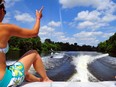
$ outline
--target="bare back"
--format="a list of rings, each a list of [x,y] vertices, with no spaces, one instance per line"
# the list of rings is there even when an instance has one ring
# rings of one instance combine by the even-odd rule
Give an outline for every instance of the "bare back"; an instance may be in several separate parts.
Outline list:
[[[8,42],[9,38],[9,32],[8,34],[7,30],[3,29],[3,25],[1,23],[0,26],[0,48],[5,48]],[[3,77],[5,72],[6,66],[6,62],[5,53],[1,52],[0,52],[0,81]]]
[[[7,29],[3,29],[5,28],[5,24],[0,24],[0,48],[5,48],[7,45],[8,41],[10,37],[10,35]]]

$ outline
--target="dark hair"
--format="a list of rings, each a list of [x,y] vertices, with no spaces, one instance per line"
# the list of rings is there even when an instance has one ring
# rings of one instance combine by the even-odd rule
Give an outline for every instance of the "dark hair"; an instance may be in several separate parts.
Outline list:
[[[3,4],[1,6],[0,4],[0,9],[3,8],[5,8]]]
[[[3,0],[2,1],[0,0],[1,4],[0,2],[0,9],[4,8],[3,9],[5,15],[6,13],[5,6],[4,5],[5,1]]]
[[[0,3],[5,2],[4,0],[0,0]]]
[[[0,0],[0,4],[2,1],[4,0]]]
[[[0,9],[3,8],[5,8],[4,4],[4,0],[0,0]]]

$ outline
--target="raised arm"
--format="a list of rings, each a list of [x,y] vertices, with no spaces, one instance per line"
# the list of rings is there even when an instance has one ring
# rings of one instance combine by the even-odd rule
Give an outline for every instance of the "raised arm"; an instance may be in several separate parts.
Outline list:
[[[28,38],[37,36],[40,28],[40,21],[42,17],[42,13],[43,7],[39,10],[40,11],[36,10],[36,21],[34,26],[33,29],[30,30],[25,28],[22,28],[18,26],[11,24],[7,24],[3,26],[6,26],[6,28],[9,32],[11,37],[12,36],[15,36],[24,38]]]

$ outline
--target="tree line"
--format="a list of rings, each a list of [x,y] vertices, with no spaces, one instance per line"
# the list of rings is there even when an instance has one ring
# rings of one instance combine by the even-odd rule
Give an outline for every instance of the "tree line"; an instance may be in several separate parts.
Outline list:
[[[60,42],[56,42],[52,41],[49,39],[47,39],[43,42],[42,43],[40,37],[28,38],[29,39],[25,38],[27,39],[16,37],[11,37],[11,39],[9,41],[10,50],[7,54],[7,56],[15,57],[16,60],[16,56],[18,59],[20,55],[21,56],[26,52],[33,49],[33,50],[37,50],[40,54],[45,55],[50,53],[51,51],[51,49],[55,51],[96,51],[105,53],[109,53],[109,55],[114,56],[116,57],[116,33],[107,40],[103,42],[100,42],[97,47],[92,46],[88,45],[85,45],[79,46],[77,43],[71,44],[67,42],[66,43]]]
[[[97,51],[105,53],[109,53],[110,56],[112,56],[116,57],[116,33],[113,35],[107,40],[103,42],[100,42],[97,47]]]
[[[71,44],[67,42],[66,43],[60,42],[56,42],[52,41],[49,39],[47,39],[43,42],[42,43],[40,37],[28,38],[29,39],[25,38],[26,39],[22,38],[16,37],[11,37],[11,39],[9,41],[10,50],[7,55],[12,55],[12,54],[14,55],[17,54],[17,53],[14,54],[15,53],[13,52],[18,52],[18,53],[19,54],[15,56],[20,56],[24,54],[26,52],[33,49],[38,51],[39,53],[43,55],[48,54],[51,52],[51,49],[55,51],[96,51],[96,47],[88,45],[85,45],[79,46],[77,43]]]

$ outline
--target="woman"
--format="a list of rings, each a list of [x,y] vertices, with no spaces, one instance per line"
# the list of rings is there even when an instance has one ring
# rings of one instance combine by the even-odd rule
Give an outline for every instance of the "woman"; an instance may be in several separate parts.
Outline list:
[[[36,21],[34,26],[32,30],[21,28],[17,26],[12,24],[8,24],[2,23],[2,21],[6,13],[4,5],[4,1],[2,0],[0,0],[0,87],[9,87],[14,86],[12,87],[19,85],[23,82],[24,78],[28,81],[34,82],[35,81],[51,82],[53,80],[50,80],[46,74],[46,71],[45,71],[40,55],[36,52],[38,51],[33,50],[29,51],[23,55],[19,61],[14,64],[10,66],[6,66],[6,60],[5,55],[6,51],[5,50],[8,46],[8,42],[11,36],[15,36],[23,38],[29,38],[37,36],[39,31],[40,25],[40,19],[42,18],[42,14],[43,6],[38,12],[36,9]],[[38,78],[28,72],[29,69],[32,64],[33,64],[34,68],[35,68],[36,72],[40,74],[42,78]]]

